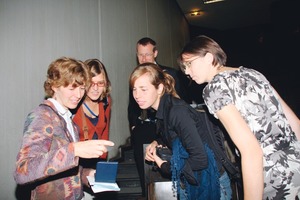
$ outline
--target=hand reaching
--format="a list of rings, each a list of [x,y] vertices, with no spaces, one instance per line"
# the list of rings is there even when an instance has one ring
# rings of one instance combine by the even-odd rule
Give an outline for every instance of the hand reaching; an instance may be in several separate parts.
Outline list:
[[[156,153],[156,147],[153,152],[153,157],[155,162],[160,169],[161,167],[161,166],[164,162],[168,162],[166,160],[162,160]]]
[[[158,145],[157,141],[154,141],[146,147],[145,155],[145,159],[148,161],[154,162],[155,161],[153,156],[153,152],[154,152],[157,145]]]
[[[78,156],[82,158],[96,158],[100,157],[103,153],[107,152],[107,150],[106,146],[114,146],[114,144],[112,141],[104,140],[89,140],[85,141],[82,141],[73,143],[75,156]]]

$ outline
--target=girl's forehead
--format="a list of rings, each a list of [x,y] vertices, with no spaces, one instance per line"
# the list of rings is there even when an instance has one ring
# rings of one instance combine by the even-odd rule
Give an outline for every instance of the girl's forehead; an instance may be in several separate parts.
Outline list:
[[[103,73],[97,75],[93,77],[91,78],[93,79],[103,79],[104,77]]]
[[[146,80],[150,82],[150,74],[148,73],[146,73],[142,75],[141,74],[140,78]]]
[[[147,74],[147,73],[142,75],[136,79],[135,84],[151,84],[151,82],[149,74]]]

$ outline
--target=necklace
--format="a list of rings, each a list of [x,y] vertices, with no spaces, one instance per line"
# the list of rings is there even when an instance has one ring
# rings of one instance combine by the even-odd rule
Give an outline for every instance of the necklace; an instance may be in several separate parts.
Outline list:
[[[89,108],[85,102],[83,102],[84,105],[93,116],[97,118],[98,116]]]

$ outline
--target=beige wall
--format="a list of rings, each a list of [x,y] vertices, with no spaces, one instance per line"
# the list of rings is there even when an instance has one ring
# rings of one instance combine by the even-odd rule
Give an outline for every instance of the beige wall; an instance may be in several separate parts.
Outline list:
[[[17,199],[15,195],[16,185],[12,176],[17,153],[21,144],[23,127],[26,116],[30,110],[38,105],[43,100],[43,83],[48,65],[53,60],[62,56],[69,56],[84,60],[90,58],[98,58],[103,61],[107,69],[112,85],[112,97],[113,101],[110,137],[118,146],[122,145],[129,136],[127,117],[128,91],[128,76],[136,65],[135,52],[135,44],[138,39],[145,36],[151,37],[157,41],[159,48],[159,54],[158,61],[162,64],[176,67],[176,58],[180,50],[188,39],[188,27],[174,0],[0,0],[0,75],[1,94],[0,131],[1,136],[0,145],[0,199]],[[109,157],[117,155],[118,150],[116,147]]]

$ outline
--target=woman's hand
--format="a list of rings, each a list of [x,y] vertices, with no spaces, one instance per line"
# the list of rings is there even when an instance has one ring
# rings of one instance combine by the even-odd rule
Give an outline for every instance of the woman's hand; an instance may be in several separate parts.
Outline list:
[[[154,148],[152,156],[153,156],[154,161],[160,169],[161,167],[161,166],[164,162],[168,162],[166,160],[162,160],[159,156],[157,156],[156,152],[156,148]]]
[[[146,147],[145,158],[145,160],[153,162],[155,161],[153,156],[153,152],[155,151],[156,146],[158,146],[158,145],[157,141],[154,140],[153,142]]]
[[[83,141],[72,143],[74,148],[74,155],[83,158],[97,158],[104,154],[103,153],[107,152],[107,147],[112,146],[114,146],[114,144],[112,141],[104,140],[86,140],[88,141]]]
[[[83,168],[83,170],[81,176],[82,183],[86,186],[90,187],[89,182],[87,178],[87,176],[94,177],[96,171],[95,169],[87,168]]]

